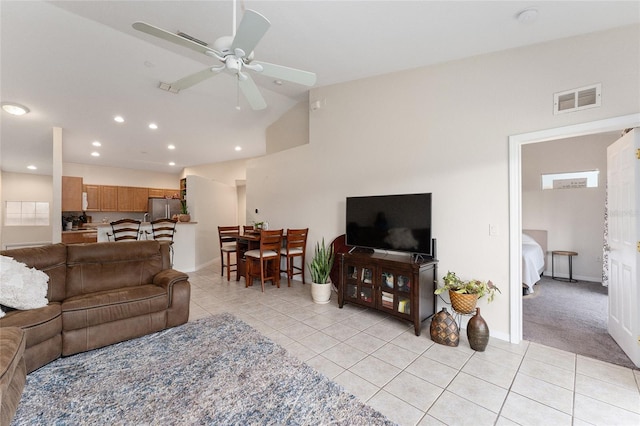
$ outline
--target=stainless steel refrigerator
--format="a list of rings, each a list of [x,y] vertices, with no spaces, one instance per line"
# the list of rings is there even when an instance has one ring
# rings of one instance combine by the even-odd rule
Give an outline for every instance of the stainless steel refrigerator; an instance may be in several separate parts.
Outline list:
[[[175,215],[180,214],[181,208],[181,204],[180,199],[151,198],[148,199],[148,205],[149,221],[165,218],[171,218]]]

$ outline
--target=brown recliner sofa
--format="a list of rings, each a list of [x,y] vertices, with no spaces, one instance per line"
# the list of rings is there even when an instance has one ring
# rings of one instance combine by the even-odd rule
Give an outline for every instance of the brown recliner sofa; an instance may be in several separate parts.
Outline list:
[[[11,309],[0,321],[0,336],[9,336],[7,328],[16,327],[24,331],[24,360],[27,374],[58,358],[101,347],[186,323],[189,316],[190,284],[185,273],[170,269],[169,243],[150,241],[112,242],[81,244],[57,244],[46,246],[0,251],[1,255],[11,257],[20,262],[45,272],[49,277],[48,290],[48,305],[42,308],[23,311]],[[0,377],[9,368],[0,356]],[[6,398],[11,395],[0,394],[3,412]]]

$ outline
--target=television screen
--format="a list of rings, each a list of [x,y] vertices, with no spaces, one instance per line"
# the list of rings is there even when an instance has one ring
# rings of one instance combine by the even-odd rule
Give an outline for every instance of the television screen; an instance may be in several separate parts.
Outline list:
[[[416,194],[346,197],[346,244],[353,246],[432,255],[431,234],[431,193]]]

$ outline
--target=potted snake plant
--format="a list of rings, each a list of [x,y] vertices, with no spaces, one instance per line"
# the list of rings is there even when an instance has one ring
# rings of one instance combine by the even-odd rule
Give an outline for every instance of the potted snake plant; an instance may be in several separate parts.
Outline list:
[[[333,246],[330,244],[325,246],[324,237],[321,243],[317,242],[315,248],[314,255],[311,261],[308,265],[311,275],[312,280],[311,289],[312,298],[315,303],[321,304],[325,304],[329,302],[331,294],[330,272],[333,266],[334,256]]]

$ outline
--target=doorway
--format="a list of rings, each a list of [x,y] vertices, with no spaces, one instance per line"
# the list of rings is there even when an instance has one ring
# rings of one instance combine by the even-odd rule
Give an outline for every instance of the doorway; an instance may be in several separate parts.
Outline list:
[[[509,198],[509,213],[510,273],[510,342],[519,343],[522,339],[523,322],[522,309],[522,267],[521,263],[522,253],[522,239],[521,235],[522,225],[522,146],[527,144],[551,141],[561,139],[619,130],[626,128],[640,126],[640,113],[624,116],[534,132],[509,136],[509,177],[510,181]]]

